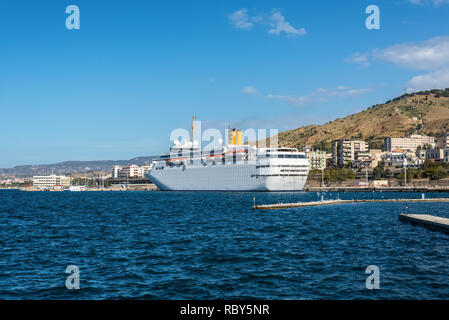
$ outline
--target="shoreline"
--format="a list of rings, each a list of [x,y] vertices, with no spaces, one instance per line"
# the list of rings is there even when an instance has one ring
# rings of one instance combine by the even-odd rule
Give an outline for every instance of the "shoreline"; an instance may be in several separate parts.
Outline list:
[[[403,187],[400,186],[396,187],[305,187],[302,191],[313,192],[414,192],[418,193],[429,192],[449,192],[449,187]]]
[[[416,193],[439,192],[443,193],[448,192],[449,194],[449,187],[386,187],[378,188],[370,187],[372,188],[352,187],[306,187],[300,191],[285,191],[288,192],[367,192],[380,192],[378,193],[387,192],[403,192]],[[131,188],[127,189],[113,188],[102,188],[88,189],[84,191],[70,191],[73,192],[97,192],[101,191],[108,192],[139,191],[160,191],[156,187],[150,186],[152,187],[140,188]],[[21,187],[17,188],[12,187],[10,188],[0,188],[0,191],[5,190],[15,191],[32,192],[64,192],[70,190],[61,190],[57,189],[53,190],[44,190],[32,188]],[[249,193],[257,191],[243,191]],[[270,193],[268,190],[266,193]]]

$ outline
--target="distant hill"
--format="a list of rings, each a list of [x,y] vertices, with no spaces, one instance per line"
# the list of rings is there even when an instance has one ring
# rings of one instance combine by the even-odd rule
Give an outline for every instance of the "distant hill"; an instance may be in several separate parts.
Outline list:
[[[278,137],[279,145],[287,147],[296,147],[301,149],[306,145],[311,145],[320,149],[330,151],[332,140],[344,138],[359,138],[370,142],[370,148],[382,148],[384,137],[403,137],[413,134],[421,134],[433,136],[440,136],[449,130],[449,89],[418,92],[411,94],[406,94],[382,104],[374,105],[366,110],[327,123],[323,125],[310,125],[279,133]]]
[[[155,156],[146,156],[142,157],[139,157],[128,160],[112,160],[90,161],[67,161],[54,164],[38,165],[27,165],[17,166],[13,168],[5,169],[0,169],[0,174],[9,174],[17,176],[28,177],[35,175],[47,175],[52,173],[57,174],[67,174],[84,172],[95,171],[106,171],[111,169],[115,165],[121,165],[123,166],[132,164],[143,165],[150,162],[157,157]]]

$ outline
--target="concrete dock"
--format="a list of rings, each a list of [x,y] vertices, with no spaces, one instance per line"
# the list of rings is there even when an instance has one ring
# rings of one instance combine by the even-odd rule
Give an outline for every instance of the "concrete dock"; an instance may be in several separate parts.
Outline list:
[[[431,229],[444,232],[449,234],[449,219],[430,215],[426,214],[408,214],[402,213],[398,216],[400,221],[408,222],[412,224],[422,226]]]
[[[449,186],[407,186],[385,187],[340,187],[336,186],[330,187],[318,187],[308,186],[303,189],[303,191],[314,192],[420,192],[418,193],[427,192],[449,192]]]
[[[425,199],[419,199],[362,199],[342,200],[338,199],[336,200],[332,200],[314,201],[308,202],[286,203],[269,204],[261,205],[257,205],[253,206],[253,209],[265,210],[282,209],[304,207],[318,206],[343,204],[352,203],[409,203],[432,202],[436,203],[441,202],[449,202],[449,198],[431,198]]]

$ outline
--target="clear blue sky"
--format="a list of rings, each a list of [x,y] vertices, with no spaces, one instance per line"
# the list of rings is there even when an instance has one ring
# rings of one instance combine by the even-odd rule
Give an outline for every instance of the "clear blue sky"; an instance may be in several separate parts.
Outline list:
[[[289,129],[312,123],[321,124],[410,91],[435,87],[449,87],[449,2],[444,0],[325,1],[99,1],[42,1],[2,0],[0,4],[0,127],[0,168],[18,165],[51,163],[68,160],[128,159],[137,156],[158,154],[168,150],[170,131],[176,128],[188,128],[193,114],[205,122],[203,126],[224,129],[228,124],[241,127]],[[380,30],[368,30],[365,26],[365,7],[375,3],[380,9]],[[67,30],[65,8],[73,3],[80,8],[80,30]]]

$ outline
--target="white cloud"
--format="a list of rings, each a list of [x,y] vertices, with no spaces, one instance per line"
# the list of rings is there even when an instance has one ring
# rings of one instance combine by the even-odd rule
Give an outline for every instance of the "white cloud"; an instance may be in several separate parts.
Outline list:
[[[379,60],[389,62],[398,66],[411,69],[425,70],[429,73],[415,76],[406,83],[407,91],[412,92],[416,91],[449,87],[449,36],[442,36],[419,42],[397,44],[383,49],[376,49],[366,54],[356,53],[344,60],[349,63],[358,63],[367,66],[374,60]]]
[[[279,100],[297,106],[302,106],[306,104],[306,103],[310,101],[310,97],[306,96],[301,96],[289,95],[269,94],[265,96],[266,99],[275,100]]]
[[[375,50],[373,54],[374,58],[375,58],[389,62],[405,67],[417,69],[430,70],[449,65],[449,36],[443,37],[436,37],[426,41],[394,45],[382,50]]]
[[[370,64],[368,56],[368,54],[365,54],[355,53],[350,57],[345,59],[344,61],[348,63],[354,63],[359,64],[365,67],[368,67]]]
[[[356,63],[368,67],[373,60],[380,60],[392,63],[402,67],[424,70],[434,70],[442,67],[449,66],[449,36],[442,36],[419,42],[397,44],[383,49],[375,49],[368,53],[363,54],[355,53],[350,57],[345,59],[345,62],[350,63]]]
[[[313,96],[326,97],[337,97],[341,98],[358,96],[368,92],[372,90],[370,89],[355,89],[350,87],[344,86],[338,86],[334,89],[329,89],[319,88],[315,90],[312,94]]]
[[[408,1],[414,4],[422,5],[431,4],[435,6],[438,6],[444,4],[449,3],[449,0],[410,0]]]
[[[258,95],[259,93],[256,87],[252,86],[247,86],[242,89],[242,93],[250,95]]]
[[[248,29],[252,28],[254,24],[251,22],[246,9],[242,9],[237,11],[227,16],[231,24],[233,24],[236,28],[241,29]]]
[[[281,32],[285,32],[286,34],[293,35],[305,35],[307,31],[303,28],[295,29],[289,22],[285,21],[285,17],[278,11],[276,10],[275,9],[269,18],[269,24],[270,24],[272,28],[267,33],[279,35]]]
[[[305,35],[306,33],[305,28],[301,28],[295,29],[290,23],[286,21],[284,17],[279,10],[273,10],[269,16],[263,15],[249,16],[247,9],[240,9],[229,15],[228,16],[229,22],[235,27],[239,29],[244,29],[248,30],[252,28],[256,23],[263,25],[269,26],[271,28],[267,32],[271,34],[280,35],[282,32],[288,35],[294,36],[299,35]]]
[[[407,82],[407,92],[413,92],[434,89],[442,89],[449,88],[449,69],[440,69],[442,70],[433,71],[426,74],[416,76]]]
[[[351,87],[345,86],[338,86],[335,88],[330,89],[320,88],[316,89],[311,93],[307,95],[299,96],[292,94],[287,95],[277,94],[272,94],[272,93],[262,96],[266,99],[273,100],[277,100],[291,104],[297,106],[303,106],[309,103],[322,103],[326,102],[331,98],[345,98],[358,96],[366,93],[371,91],[371,89],[356,89]],[[260,92],[253,86],[243,88],[242,92],[248,94],[261,96]]]

